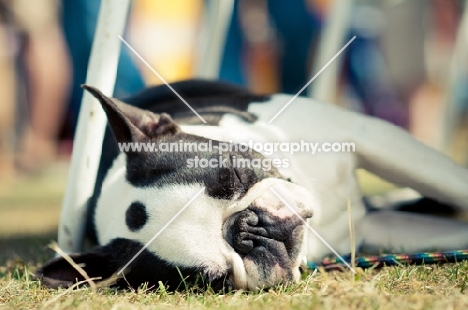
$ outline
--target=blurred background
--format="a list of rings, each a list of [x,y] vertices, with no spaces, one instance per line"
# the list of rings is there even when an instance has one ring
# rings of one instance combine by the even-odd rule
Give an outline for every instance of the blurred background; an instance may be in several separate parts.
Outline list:
[[[468,161],[467,107],[468,103],[468,33],[467,0],[236,0],[226,22],[227,27],[221,48],[221,56],[214,66],[220,79],[244,86],[258,93],[284,92],[295,95],[350,38],[357,37],[326,72],[313,82],[309,91],[304,91],[301,95],[310,96],[363,113],[384,119],[407,130],[421,141],[448,154],[465,167]],[[45,245],[55,237],[82,94],[80,86],[84,82],[100,4],[98,0],[0,0],[0,267],[13,260],[40,261]],[[207,36],[208,0],[133,0],[124,37],[159,74],[169,82],[200,76],[200,63],[211,60],[203,59],[203,36]],[[125,97],[141,89],[146,85],[163,83],[126,48],[122,46],[114,97]],[[381,193],[393,186],[361,172],[363,188],[366,194]]]

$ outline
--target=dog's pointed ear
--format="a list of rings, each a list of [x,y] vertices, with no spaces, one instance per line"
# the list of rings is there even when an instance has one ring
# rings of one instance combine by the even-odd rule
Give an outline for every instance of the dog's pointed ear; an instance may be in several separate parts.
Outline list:
[[[110,127],[117,141],[122,143],[129,142],[142,142],[166,134],[174,134],[180,131],[180,127],[175,123],[168,114],[164,113],[159,115],[127,104],[114,98],[109,98],[96,88],[88,85],[82,85],[82,88],[90,92],[93,96],[99,100],[107,116]]]
[[[62,256],[49,261],[36,272],[35,276],[42,280],[42,284],[51,288],[57,288],[61,287],[66,288],[71,286],[75,283],[85,280],[83,276],[66,260]],[[71,254],[70,258],[86,272],[90,279],[100,277],[100,280],[94,280],[95,283],[110,278],[113,274],[117,272],[117,268],[113,268],[113,262],[112,255],[103,251],[101,246],[92,252],[76,254]]]

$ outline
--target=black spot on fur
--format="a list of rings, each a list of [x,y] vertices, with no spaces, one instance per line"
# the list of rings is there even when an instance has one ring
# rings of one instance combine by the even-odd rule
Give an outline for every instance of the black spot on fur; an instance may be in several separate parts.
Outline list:
[[[130,230],[134,232],[139,230],[144,227],[148,219],[148,214],[147,214],[145,205],[139,202],[133,202],[127,210],[126,213],[126,224]]]

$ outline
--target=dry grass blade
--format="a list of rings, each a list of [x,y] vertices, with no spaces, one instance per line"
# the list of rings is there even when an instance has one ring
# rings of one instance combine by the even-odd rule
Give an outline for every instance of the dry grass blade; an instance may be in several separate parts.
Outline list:
[[[96,285],[92,279],[91,281],[91,279],[83,268],[74,262],[72,258],[60,248],[56,242],[53,242],[48,246],[62,257],[77,271],[82,275],[85,279],[83,283],[89,283],[90,286],[93,291],[97,290],[96,289]]]
[[[110,287],[111,286],[117,282],[117,280],[123,277],[122,275],[117,275],[115,272],[113,275],[106,279],[104,279],[100,281],[96,284],[96,288]],[[130,285],[129,286],[130,288]]]
[[[347,202],[347,206],[349,225],[350,236],[351,248],[351,265],[354,270],[355,268],[356,252],[355,237],[354,222],[352,216],[350,199],[348,197]]]

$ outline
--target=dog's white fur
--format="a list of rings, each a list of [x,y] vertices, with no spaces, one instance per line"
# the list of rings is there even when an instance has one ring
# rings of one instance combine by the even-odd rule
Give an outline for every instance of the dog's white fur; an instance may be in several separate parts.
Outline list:
[[[353,220],[355,224],[356,244],[371,248],[384,248],[389,250],[414,252],[432,248],[447,249],[461,249],[468,245],[468,224],[419,215],[384,212],[366,214],[355,172],[356,168],[364,168],[394,183],[412,188],[424,195],[455,206],[463,210],[468,210],[468,171],[452,162],[449,158],[420,143],[401,129],[380,120],[362,115],[311,99],[299,97],[269,125],[268,121],[291,99],[286,95],[275,95],[270,102],[254,104],[249,107],[249,111],[259,116],[259,120],[253,124],[246,124],[233,115],[226,115],[219,124],[222,129],[191,126],[183,127],[185,131],[207,137],[246,143],[250,140],[261,142],[291,142],[303,140],[310,142],[354,142],[356,147],[356,153],[317,153],[313,155],[308,153],[282,154],[291,160],[292,166],[279,171],[310,191],[317,201],[314,208],[314,215],[309,221],[312,226],[337,252],[345,254],[350,252],[350,247],[347,206],[347,198],[351,200]],[[313,234],[309,234],[307,256],[308,261],[317,261],[327,254],[331,253],[329,248]]]
[[[382,212],[366,214],[355,173],[355,168],[364,168],[392,182],[415,189],[423,195],[468,210],[468,171],[452,162],[449,158],[423,145],[403,131],[383,121],[358,114],[307,98],[299,97],[269,125],[268,121],[291,99],[286,95],[273,95],[271,101],[249,105],[249,111],[260,117],[254,124],[245,123],[240,118],[230,115],[225,115],[218,126],[182,126],[183,131],[216,140],[240,142],[296,142],[302,140],[310,142],[354,142],[356,147],[356,153],[321,153],[273,154],[267,157],[288,157],[291,165],[279,171],[310,191],[315,201],[312,205],[314,215],[308,222],[337,252],[345,254],[350,252],[347,200],[351,201],[353,218],[356,229],[356,244],[368,247],[375,247],[412,252],[436,247],[450,249],[465,248],[468,244],[468,225],[458,222],[419,215],[402,214],[395,212]],[[96,212],[99,241],[104,244],[115,236],[128,237],[146,243],[154,235],[145,233],[144,229],[137,234],[130,233],[124,223],[125,210],[115,210],[111,212],[107,206],[127,208],[131,202],[140,199],[146,204],[150,213],[151,224],[163,225],[202,187],[196,185],[182,186],[178,196],[165,195],[165,190],[147,191],[130,186],[124,179],[124,155],[120,155],[106,178]],[[217,235],[212,235],[214,230],[203,227],[185,227],[188,218],[205,218],[193,221],[213,228],[238,209],[228,205],[220,207],[220,201],[201,195],[177,220],[168,227],[161,238],[157,238],[149,248],[157,247],[160,254],[169,261],[192,265],[175,255],[174,246],[197,250],[183,243],[188,240],[176,240],[182,229],[190,229],[192,238],[200,238],[207,246],[199,253],[202,263],[210,262],[210,269],[215,275],[229,264],[238,269],[236,282],[247,288],[248,274],[221,236],[221,229]],[[315,261],[330,253],[329,248],[314,235],[309,233],[306,254],[308,261]],[[67,226],[67,222],[76,221],[76,210],[62,210],[70,214],[60,228]],[[177,205],[167,212],[151,214],[151,210],[160,210],[168,205]],[[223,258],[212,253],[225,253]],[[60,244],[66,250],[68,244]],[[177,226],[177,221],[186,222]],[[63,234],[63,229],[59,229],[59,234]]]

